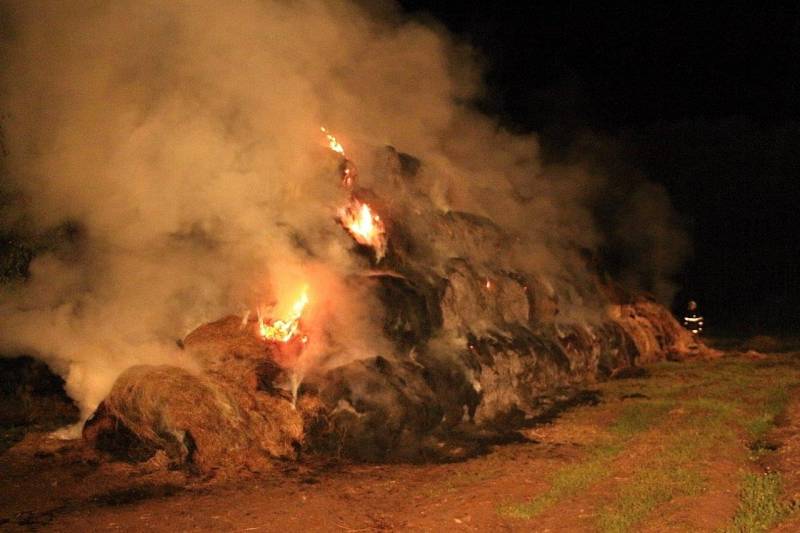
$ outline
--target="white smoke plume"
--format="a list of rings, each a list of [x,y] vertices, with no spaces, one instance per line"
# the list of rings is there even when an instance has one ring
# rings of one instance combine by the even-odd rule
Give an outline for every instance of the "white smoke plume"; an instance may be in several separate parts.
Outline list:
[[[332,171],[336,159],[326,148],[320,125],[333,131],[359,166],[362,183],[386,198],[395,198],[394,209],[413,217],[412,198],[424,194],[442,211],[457,210],[488,216],[518,238],[519,245],[507,255],[508,266],[578,281],[588,275],[574,251],[599,244],[587,200],[598,191],[584,172],[547,172],[540,163],[536,137],[510,135],[465,104],[481,92],[480,74],[468,50],[440,30],[406,18],[391,4],[368,8],[351,2],[261,0],[213,1],[62,2],[4,1],[0,101],[6,150],[3,190],[15,201],[4,206],[3,223],[29,233],[41,233],[67,223],[78,229],[66,244],[34,258],[27,280],[4,287],[0,307],[0,352],[37,354],[66,378],[68,392],[89,416],[123,369],[146,361],[192,366],[174,342],[202,322],[274,302],[280,307],[307,281],[321,328],[336,329],[345,357],[360,357],[385,349],[374,304],[347,277],[361,268],[349,252],[352,242],[333,220],[344,196]],[[375,148],[389,144],[424,161],[420,178],[401,192],[382,178]],[[444,257],[458,252],[440,248],[434,251]],[[488,250],[485,261],[501,261]]]

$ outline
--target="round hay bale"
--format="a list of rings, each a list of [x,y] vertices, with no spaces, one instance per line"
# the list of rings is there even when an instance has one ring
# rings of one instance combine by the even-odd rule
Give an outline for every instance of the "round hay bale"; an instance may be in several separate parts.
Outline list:
[[[140,365],[126,370],[117,380],[104,404],[108,414],[141,439],[165,450],[173,462],[191,464],[205,472],[220,468],[239,468],[260,469],[267,465],[267,457],[294,457],[303,437],[303,422],[301,416],[286,399],[262,392],[233,387],[224,381],[208,375],[197,375],[178,367]]]

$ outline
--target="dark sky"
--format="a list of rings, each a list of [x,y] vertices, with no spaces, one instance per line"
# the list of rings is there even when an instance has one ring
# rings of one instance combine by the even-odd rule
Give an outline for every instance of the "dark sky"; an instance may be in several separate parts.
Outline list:
[[[565,2],[491,3],[402,0],[408,11],[436,18],[458,36],[476,47],[485,58],[487,94],[479,106],[513,129],[538,132],[548,155],[554,160],[573,154],[587,132],[614,148],[603,156],[665,186],[693,241],[694,254],[675,279],[682,288],[679,299],[689,294],[698,299],[712,330],[800,332],[800,274],[797,238],[800,226],[800,102],[800,4],[733,6],[656,7],[639,2],[624,8],[603,5],[587,8]]]

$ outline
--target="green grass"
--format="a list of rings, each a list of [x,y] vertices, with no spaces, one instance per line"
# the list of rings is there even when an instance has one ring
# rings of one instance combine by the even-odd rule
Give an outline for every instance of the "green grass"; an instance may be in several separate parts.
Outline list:
[[[789,375],[774,376],[774,373],[739,360],[722,361],[714,373],[712,368],[704,378],[710,381],[698,392],[690,393],[694,387],[687,388],[685,398],[679,402],[686,415],[681,421],[678,431],[670,438],[657,458],[642,463],[609,505],[603,508],[598,519],[598,526],[601,531],[618,533],[631,530],[660,506],[677,497],[701,494],[705,489],[705,478],[700,468],[691,465],[701,459],[713,459],[714,454],[724,454],[738,446],[738,434],[743,431],[754,441],[762,439],[774,425],[776,417],[783,411],[788,400],[788,387],[798,381],[797,369]],[[764,486],[742,488],[743,508],[764,507],[759,512],[747,512],[748,522],[763,520],[760,515],[769,516],[770,520],[777,521],[784,514],[768,513],[768,509],[783,509],[777,499],[780,494],[779,478],[770,478]],[[758,531],[746,528],[735,531]],[[753,478],[747,477],[747,483],[752,484]],[[761,494],[754,498],[754,490]],[[752,502],[745,504],[746,498]]]
[[[783,499],[780,474],[775,472],[761,474],[749,473],[744,476],[740,486],[740,505],[729,531],[734,532],[752,532],[765,531],[782,520],[795,509],[796,505]],[[789,400],[789,389],[796,384],[789,378],[782,376],[769,386],[764,386],[759,395],[761,400],[750,414],[750,418],[744,424],[744,429],[750,440],[751,460],[757,460],[771,452],[767,440],[767,434],[775,427],[777,417],[784,411]]]
[[[557,471],[552,479],[550,488],[544,493],[526,502],[513,504],[507,504],[500,507],[499,511],[501,515],[513,518],[526,519],[533,518],[560,501],[585,490],[595,483],[609,476],[612,462],[624,449],[627,440],[659,423],[675,403],[667,401],[645,401],[626,406],[610,428],[611,438],[602,442],[597,443],[590,448],[587,459],[581,462],[567,466]]]
[[[656,401],[645,400],[626,406],[621,414],[610,427],[610,431],[614,434],[624,439],[629,438],[653,426],[662,420],[667,413],[675,406],[675,402],[668,400],[654,400]]]
[[[774,427],[775,419],[785,408],[789,398],[787,388],[779,386],[769,389],[763,402],[760,411],[749,421],[745,427],[749,437],[754,441],[762,439],[771,428]]]
[[[650,366],[650,378],[617,381],[601,384],[601,390],[607,402],[619,402],[621,410],[604,437],[590,446],[583,460],[563,467],[553,474],[548,489],[524,502],[502,505],[498,511],[503,516],[519,519],[531,519],[571,499],[588,493],[600,482],[610,478],[624,465],[619,460],[640,441],[639,437],[652,428],[661,439],[644,451],[639,462],[624,469],[625,479],[612,484],[612,493],[592,495],[599,505],[595,526],[600,530],[614,533],[634,530],[645,521],[655,519],[657,510],[675,498],[696,496],[707,490],[709,481],[707,468],[720,456],[742,456],[742,467],[750,468],[741,445],[743,438],[762,453],[770,453],[765,440],[788,402],[791,388],[800,384],[800,365],[790,358],[773,358],[763,361],[753,361],[741,358],[725,358],[714,362],[661,363]],[[776,473],[768,476],[746,476],[742,480],[740,510],[732,520],[731,531],[759,531],[785,517],[790,506],[781,502],[780,478]]]
[[[781,479],[779,473],[757,474],[749,473],[744,477],[740,491],[740,506],[734,518],[732,527],[728,531],[745,533],[765,531],[779,522],[792,511],[793,506],[782,500]]]
[[[680,428],[670,433],[654,456],[643,459],[631,476],[614,497],[610,504],[602,509],[598,518],[598,530],[613,533],[628,531],[648,516],[659,506],[677,497],[696,495],[703,492],[706,486],[706,478],[701,471],[692,466],[694,461],[709,453],[719,441],[730,438],[732,434],[726,423],[733,414],[730,406],[712,400],[701,399],[683,403],[684,415],[676,425]]]
[[[525,519],[533,518],[563,499],[584,490],[596,482],[609,475],[611,460],[623,450],[622,446],[610,444],[596,446],[592,451],[588,460],[560,469],[553,477],[549,490],[527,502],[503,505],[499,510],[500,515],[512,518]]]
[[[688,496],[703,492],[705,485],[705,478],[694,469],[678,467],[671,461],[666,461],[661,465],[638,471],[630,481],[625,485],[617,496],[613,506],[601,512],[598,521],[599,530],[606,532],[624,532],[629,530],[652,512],[658,506],[680,496]]]

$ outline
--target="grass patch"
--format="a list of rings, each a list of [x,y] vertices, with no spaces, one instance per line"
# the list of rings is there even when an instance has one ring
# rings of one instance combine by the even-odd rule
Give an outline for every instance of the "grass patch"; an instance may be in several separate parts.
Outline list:
[[[658,509],[675,498],[696,496],[706,491],[710,478],[706,469],[720,456],[743,455],[741,448],[742,436],[767,453],[769,446],[764,440],[787,404],[791,388],[800,384],[800,367],[795,359],[777,358],[755,362],[743,358],[731,357],[712,362],[661,363],[650,366],[650,378],[603,383],[599,388],[607,401],[618,402],[620,413],[607,429],[606,436],[592,446],[582,461],[563,467],[554,474],[546,491],[525,502],[502,505],[498,511],[503,516],[522,519],[530,519],[590,491],[598,483],[620,473],[622,468],[625,476],[610,493],[592,498],[601,500],[595,524],[601,531],[618,532],[634,530],[641,524],[657,518]],[[747,476],[742,483],[740,507],[730,531],[759,531],[781,520],[793,507],[781,502],[780,476],[773,474],[769,476]],[[637,463],[620,460],[636,438],[638,451],[639,435],[658,425],[657,433],[646,436]]]
[[[779,386],[770,389],[759,413],[746,424],[745,428],[750,438],[755,442],[763,439],[766,434],[775,424],[775,419],[785,408],[789,398],[787,388]]]
[[[660,505],[668,502],[677,497],[697,495],[705,490],[706,478],[700,471],[690,465],[697,459],[714,448],[713,444],[732,435],[725,423],[732,412],[727,405],[707,400],[686,403],[684,409],[686,416],[681,419],[681,429],[674,432],[658,450],[656,455],[638,465],[630,479],[620,489],[611,503],[601,510],[598,520],[598,528],[602,531],[612,533],[629,531]]]
[[[779,522],[793,510],[793,504],[782,501],[781,479],[779,473],[757,474],[746,474],[743,480],[740,491],[740,506],[734,518],[732,527],[728,531],[738,533],[766,531],[773,525]]]
[[[674,401],[644,401],[627,405],[609,429],[612,436],[610,440],[595,445],[591,448],[587,459],[582,462],[567,466],[557,471],[552,479],[550,488],[544,493],[527,502],[503,505],[498,511],[501,515],[513,518],[526,519],[533,518],[560,501],[585,490],[595,483],[605,478],[610,474],[612,461],[623,451],[628,440],[660,422],[674,405]]]
[[[677,497],[697,495],[705,490],[705,478],[700,468],[691,466],[701,460],[739,446],[738,437],[743,431],[752,439],[762,439],[774,425],[776,417],[783,411],[789,398],[787,389],[799,379],[796,370],[785,376],[775,376],[775,371],[766,371],[740,360],[722,361],[717,368],[713,367],[698,376],[704,382],[702,387],[686,386],[684,398],[679,399],[679,409],[685,413],[675,434],[669,438],[657,458],[645,462],[637,468],[632,478],[623,485],[613,501],[601,511],[598,522],[599,530],[616,533],[631,530],[660,506]],[[780,495],[780,486],[768,485],[755,488],[762,494],[758,499],[753,497],[753,486],[742,491],[743,496],[767,508],[769,490],[777,490],[773,500]],[[734,531],[758,531],[745,527]],[[773,485],[777,478],[766,480]],[[748,477],[748,483],[753,483],[753,479]]]
[[[669,410],[675,406],[675,402],[666,400],[658,400],[654,401],[645,401],[634,403],[626,407],[621,414],[610,427],[610,431],[614,434],[624,439],[629,438],[653,426],[663,418]]]
[[[782,485],[780,473],[775,472],[761,474],[748,473],[743,478],[740,488],[740,505],[729,531],[734,532],[752,532],[765,531],[782,520],[798,507],[782,499]],[[777,418],[785,409],[789,400],[789,388],[797,384],[784,377],[769,387],[765,387],[758,407],[743,427],[750,439],[751,460],[757,460],[775,449],[767,440],[768,432],[775,427]]]
[[[623,450],[623,446],[612,444],[606,444],[595,447],[592,451],[588,460],[561,469],[553,476],[550,489],[544,493],[527,502],[515,504],[508,504],[500,507],[499,513],[510,518],[529,519],[534,517],[564,498],[584,490],[610,473],[610,461]]]
[[[668,461],[661,466],[638,471],[634,477],[626,484],[618,495],[613,506],[603,511],[600,515],[598,525],[601,531],[612,533],[629,531],[633,526],[649,515],[651,511],[661,504],[665,503],[677,497],[693,495],[704,491],[705,479],[698,472],[687,468],[676,467],[672,462]]]

